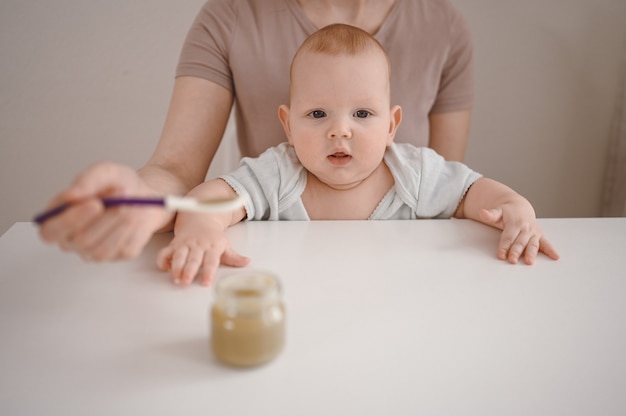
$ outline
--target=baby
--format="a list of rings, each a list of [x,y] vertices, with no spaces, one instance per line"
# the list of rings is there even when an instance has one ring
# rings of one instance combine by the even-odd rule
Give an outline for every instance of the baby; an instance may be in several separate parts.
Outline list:
[[[402,118],[402,108],[390,105],[390,63],[382,46],[367,32],[348,25],[334,24],[321,29],[306,39],[293,58],[291,69],[290,105],[280,105],[278,116],[289,141],[268,150],[257,158],[245,158],[236,171],[197,186],[187,195],[200,199],[245,198],[245,207],[226,214],[179,213],[176,219],[173,241],[156,256],[160,269],[171,271],[175,283],[188,286],[199,273],[202,284],[209,285],[220,264],[238,267],[246,266],[250,260],[232,250],[225,235],[225,228],[244,220],[366,220],[437,218],[469,218],[503,230],[497,251],[498,258],[516,264],[521,256],[526,264],[533,264],[539,251],[556,260],[560,256],[544,236],[536,220],[534,209],[527,200],[505,185],[480,175],[461,163],[446,161],[432,150],[392,142]]]

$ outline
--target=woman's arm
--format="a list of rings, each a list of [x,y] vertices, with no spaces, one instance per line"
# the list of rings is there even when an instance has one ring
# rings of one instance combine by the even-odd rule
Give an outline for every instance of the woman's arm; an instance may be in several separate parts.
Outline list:
[[[105,209],[99,199],[104,196],[129,196],[183,195],[203,181],[211,161],[218,147],[227,122],[233,99],[230,91],[207,80],[189,77],[181,77],[176,80],[170,106],[159,144],[146,165],[137,172],[129,167],[108,163],[100,163],[89,168],[79,175],[70,187],[51,200],[50,206],[69,202],[72,206],[61,214],[45,222],[40,229],[40,236],[44,241],[59,245],[63,250],[77,252],[86,260],[102,261],[133,257],[139,254],[154,232],[161,229],[171,229],[173,215],[160,209],[129,207]]]
[[[471,114],[470,110],[462,111],[434,113],[429,114],[430,133],[429,138],[429,146],[449,161],[457,161],[462,162],[465,156],[468,140],[470,128]]]
[[[233,102],[233,95],[230,91],[210,81],[193,77],[178,77],[175,83],[170,105],[160,140],[153,154],[145,166],[139,170],[139,174],[149,186],[163,194],[171,194],[184,195],[197,185],[203,182],[211,162],[218,148],[225,130]]]

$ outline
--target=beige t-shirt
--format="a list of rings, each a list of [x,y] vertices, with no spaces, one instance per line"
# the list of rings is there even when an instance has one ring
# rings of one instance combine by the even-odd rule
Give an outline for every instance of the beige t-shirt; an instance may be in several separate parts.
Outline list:
[[[182,49],[176,75],[200,77],[216,83],[234,92],[236,96],[236,113],[238,141],[242,155],[256,157],[266,149],[287,140],[277,117],[278,106],[289,102],[289,69],[292,57],[302,42],[317,29],[304,13],[297,0],[208,0],[192,25]],[[391,83],[391,103],[401,105],[403,109],[403,120],[396,134],[396,141],[422,146],[428,145],[428,114],[434,112],[447,112],[471,109],[473,97],[473,50],[470,32],[466,22],[448,0],[397,0],[375,36],[388,53],[392,64]]]

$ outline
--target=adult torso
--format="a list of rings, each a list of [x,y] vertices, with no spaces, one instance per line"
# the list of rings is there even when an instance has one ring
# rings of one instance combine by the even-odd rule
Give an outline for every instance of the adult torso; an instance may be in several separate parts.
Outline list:
[[[296,0],[209,0],[205,6],[206,29],[210,34],[209,38],[222,37],[215,42],[222,47],[213,56],[211,51],[199,58],[193,54],[193,35],[189,38],[181,56],[181,64],[190,58],[210,60],[206,73],[194,72],[190,75],[203,76],[232,89],[236,96],[236,110],[239,146],[244,156],[257,156],[267,148],[285,140],[285,136],[277,117],[277,107],[289,101],[289,69],[292,57],[299,46],[317,28]],[[446,0],[396,0],[374,35],[386,49],[392,63],[392,76],[391,87],[392,103],[403,106],[403,121],[396,135],[396,141],[413,143],[418,146],[428,146],[428,114],[432,111],[450,111],[470,108],[472,99],[471,71],[462,67],[471,63],[471,41],[462,20]],[[465,48],[470,56],[459,55],[459,65],[449,65],[454,48],[462,52]],[[185,66],[179,65],[178,75],[186,75]],[[451,69],[459,73],[451,82],[444,77],[452,77]],[[211,78],[216,70],[223,73],[220,79]],[[221,25],[230,27],[219,32],[214,28]],[[225,10],[226,17],[219,17],[220,7]],[[197,21],[202,22],[202,11]],[[214,70],[213,65],[222,67]]]

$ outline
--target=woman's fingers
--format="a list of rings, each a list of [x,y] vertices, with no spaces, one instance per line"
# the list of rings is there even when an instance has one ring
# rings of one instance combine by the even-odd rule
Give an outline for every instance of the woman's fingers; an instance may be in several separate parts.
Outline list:
[[[60,213],[44,221],[40,226],[39,232],[41,239],[46,242],[59,245],[62,250],[78,252],[85,260],[103,261],[132,258],[139,254],[154,232],[165,224],[171,215],[162,209],[150,207],[120,207],[106,209],[99,198],[106,196],[132,195],[143,196],[152,195],[152,192],[139,176],[137,172],[129,167],[108,163],[100,163],[92,166],[76,177],[71,187],[62,192],[50,201],[49,208],[67,203],[67,208]]]
[[[58,244],[62,249],[67,250],[73,249],[76,235],[82,233],[86,229],[99,217],[104,213],[104,207],[100,201],[96,199],[90,199],[76,204],[69,207],[60,214],[48,220],[41,225],[39,229],[39,234],[42,240],[51,244]]]

